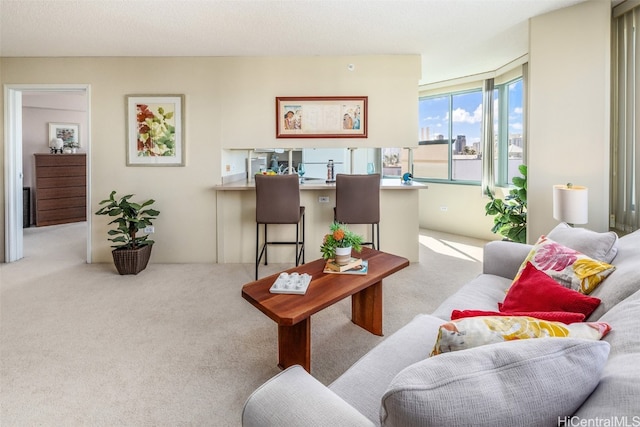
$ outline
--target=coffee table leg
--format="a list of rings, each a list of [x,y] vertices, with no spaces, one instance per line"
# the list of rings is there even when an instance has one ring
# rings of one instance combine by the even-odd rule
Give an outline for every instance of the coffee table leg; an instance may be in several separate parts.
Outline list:
[[[278,366],[283,369],[297,364],[301,366],[310,373],[310,363],[311,359],[310,344],[311,336],[310,331],[311,319],[308,318],[292,326],[278,326],[278,345],[279,361]]]
[[[352,296],[352,321],[359,326],[376,335],[383,336],[382,325],[382,304],[383,300],[382,289],[382,280],[357,293]]]

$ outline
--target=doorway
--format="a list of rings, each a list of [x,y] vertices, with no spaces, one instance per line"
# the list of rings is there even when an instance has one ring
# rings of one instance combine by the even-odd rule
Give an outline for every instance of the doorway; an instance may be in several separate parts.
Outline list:
[[[90,157],[91,137],[90,86],[85,84],[70,85],[5,85],[5,196],[5,262],[9,263],[21,259],[24,255],[23,226],[23,193],[25,173],[23,166],[23,97],[28,96],[43,96],[45,100],[49,94],[50,98],[64,94],[74,94],[83,98],[84,109],[86,113],[84,122],[80,124],[83,136],[81,144],[87,154],[86,171],[87,222],[86,243],[86,262],[91,263],[90,231],[91,227],[90,202],[90,170],[91,166]],[[42,142],[46,144],[48,140],[48,132]]]

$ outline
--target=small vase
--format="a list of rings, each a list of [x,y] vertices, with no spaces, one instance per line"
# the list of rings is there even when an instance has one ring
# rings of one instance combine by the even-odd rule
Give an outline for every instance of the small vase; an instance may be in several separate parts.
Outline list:
[[[335,251],[336,252],[335,261],[338,265],[344,265],[348,263],[351,257],[351,253],[352,249],[351,247],[343,248],[338,247]]]

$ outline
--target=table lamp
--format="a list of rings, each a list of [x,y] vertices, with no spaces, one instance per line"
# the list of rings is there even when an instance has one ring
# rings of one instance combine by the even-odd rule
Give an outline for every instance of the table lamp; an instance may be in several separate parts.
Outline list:
[[[49,149],[50,147],[52,153],[55,153],[59,151],[62,153],[62,149],[64,144],[63,140],[60,138],[52,138],[49,142]]]
[[[554,185],[553,190],[553,216],[556,220],[565,222],[572,226],[575,224],[586,224],[588,221],[588,188],[583,186],[577,186],[569,183],[565,185]]]

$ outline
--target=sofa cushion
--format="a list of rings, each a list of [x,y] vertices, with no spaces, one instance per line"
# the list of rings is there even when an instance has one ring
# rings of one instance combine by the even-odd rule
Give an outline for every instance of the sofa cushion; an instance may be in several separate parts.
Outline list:
[[[614,232],[606,232],[600,233],[590,230],[584,228],[572,227],[563,222],[559,224],[547,234],[547,237],[563,245],[585,254],[590,257],[607,263],[611,263],[617,254],[617,250],[618,235]]]
[[[552,322],[524,316],[484,316],[459,319],[441,325],[431,355],[435,356],[447,352],[469,349],[475,347],[507,341],[537,338],[558,337],[563,338],[568,337],[599,340],[610,331],[610,326],[604,322],[598,322],[586,323],[580,322],[567,325],[560,322]]]
[[[453,320],[470,317],[489,316],[526,316],[549,321],[556,321],[568,324],[577,322],[581,322],[585,319],[585,315],[581,313],[576,313],[560,311],[550,311],[546,312],[542,311],[520,312],[511,312],[505,313],[494,311],[472,310],[453,310],[451,316],[451,320]]]
[[[598,287],[591,295],[600,299],[602,304],[586,320],[591,321],[598,320],[605,313],[620,302],[631,295],[640,290],[640,230],[637,231],[621,237],[618,242],[618,253],[614,261],[616,270],[608,277],[603,285]]]
[[[640,290],[614,307],[601,318],[612,326],[612,331],[602,340],[611,344],[611,350],[608,361],[603,371],[600,384],[575,415],[581,419],[591,419],[602,418],[604,414],[614,414],[622,421],[626,416],[626,422],[619,425],[640,425],[640,358],[640,334],[638,334],[638,319],[640,319]]]
[[[511,284],[512,280],[503,277],[490,274],[481,274],[464,285],[456,292],[444,300],[441,304],[432,314],[444,320],[449,320],[453,310],[496,310],[498,302],[504,301],[506,290]]]
[[[558,417],[574,413],[597,385],[609,351],[609,344],[603,341],[593,341],[569,338],[563,339],[548,339],[511,341],[428,358],[409,367],[401,372],[393,379],[383,397],[380,418],[383,426],[486,426],[499,427],[557,425]]]
[[[593,259],[580,252],[556,242],[546,236],[541,236],[538,240],[521,266],[519,272],[514,281],[517,279],[526,266],[527,262],[531,262],[538,270],[542,271],[564,286],[589,295],[615,268],[613,265]]]
[[[599,299],[564,287],[546,274],[540,271],[528,262],[519,277],[510,288],[503,302],[498,304],[499,311],[504,312],[547,311],[564,311],[583,314],[588,317],[597,307],[600,303]]]
[[[397,373],[416,362],[427,358],[432,348],[438,332],[438,328],[442,323],[442,319],[426,314],[417,316],[407,324],[382,341],[355,363],[329,386],[331,390],[377,425],[379,421],[380,400],[390,382]]]

